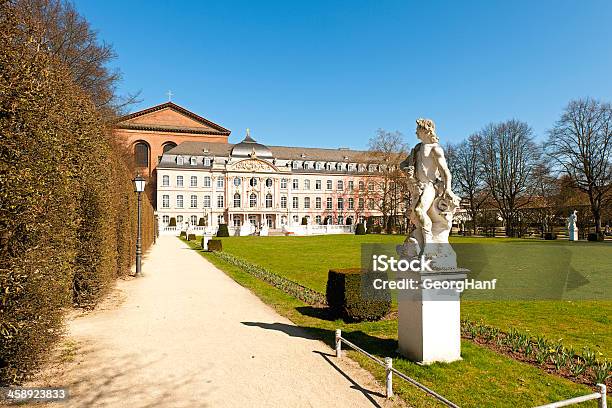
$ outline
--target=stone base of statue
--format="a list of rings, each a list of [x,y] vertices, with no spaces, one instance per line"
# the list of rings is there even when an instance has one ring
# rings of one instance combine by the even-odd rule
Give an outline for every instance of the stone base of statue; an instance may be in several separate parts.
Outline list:
[[[579,228],[576,227],[568,229],[569,237],[569,241],[577,241],[578,239],[578,229]]]
[[[399,353],[403,355],[412,361],[426,365],[436,362],[450,363],[461,359],[460,297],[460,293],[451,288],[454,282],[466,279],[468,270],[455,268],[430,272],[410,272],[402,273],[400,278],[405,278],[420,282],[419,289],[401,290],[398,296],[398,333]]]

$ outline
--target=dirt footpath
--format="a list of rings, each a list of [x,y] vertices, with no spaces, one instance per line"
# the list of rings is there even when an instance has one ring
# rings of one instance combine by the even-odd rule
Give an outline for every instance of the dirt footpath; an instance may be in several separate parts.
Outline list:
[[[70,399],[64,404],[51,404],[59,407],[352,407],[390,406],[383,396],[384,390],[370,374],[346,358],[338,361],[329,347],[309,336],[262,302],[175,237],[161,237],[148,255],[143,265],[144,277],[119,282],[117,289],[98,310],[69,319],[69,336],[62,347],[59,368],[49,369],[38,385],[69,386]]]

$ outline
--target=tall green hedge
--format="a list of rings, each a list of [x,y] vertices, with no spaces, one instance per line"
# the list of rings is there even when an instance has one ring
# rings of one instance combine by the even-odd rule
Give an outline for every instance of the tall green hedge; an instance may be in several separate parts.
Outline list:
[[[85,92],[73,83],[70,72],[53,58],[37,40],[42,37],[35,30],[36,25],[17,16],[14,3],[0,1],[0,384],[22,382],[39,364],[62,333],[64,311],[71,306],[91,307],[111,288],[116,277],[127,274],[133,262],[136,227],[136,200],[131,181],[133,174],[125,159],[126,151],[113,139],[102,118]],[[153,239],[153,209],[144,197],[143,247],[147,248]]]

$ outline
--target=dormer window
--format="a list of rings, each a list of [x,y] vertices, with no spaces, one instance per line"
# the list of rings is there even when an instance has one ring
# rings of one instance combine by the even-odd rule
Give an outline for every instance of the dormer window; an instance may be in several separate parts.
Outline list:
[[[184,158],[181,156],[177,156],[177,164],[179,165],[183,165],[184,163]]]
[[[298,169],[298,163],[297,161],[293,161],[292,164],[292,169]]]
[[[309,164],[308,162],[304,162],[303,164],[303,168],[307,170],[308,168],[309,170]]]
[[[195,157],[190,157],[190,165],[195,166],[197,163],[197,158]]]
[[[315,169],[317,170],[321,170],[321,163],[319,162],[315,162]]]
[[[211,163],[212,161],[210,157],[205,157],[204,160],[204,166],[211,166]]]
[[[327,170],[331,170],[332,165],[330,164],[332,163],[326,163],[325,165],[325,169]]]
[[[342,163],[337,163],[336,166],[336,170],[342,170]]]

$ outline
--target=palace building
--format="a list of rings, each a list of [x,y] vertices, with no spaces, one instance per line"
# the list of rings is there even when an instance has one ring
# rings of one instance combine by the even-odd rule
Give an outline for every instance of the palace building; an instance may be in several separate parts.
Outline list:
[[[377,217],[381,215],[376,208],[376,174],[380,169],[378,165],[368,163],[366,152],[342,148],[334,149],[276,146],[266,146],[255,141],[248,132],[240,143],[232,144],[227,141],[230,131],[173,103],[169,102],[120,118],[115,132],[132,147],[137,167],[150,177],[150,183],[155,187],[151,192],[161,227],[168,226],[173,218],[176,224],[205,225],[213,227],[223,223],[236,228],[248,223],[273,229],[299,225],[352,225],[370,216]]]

